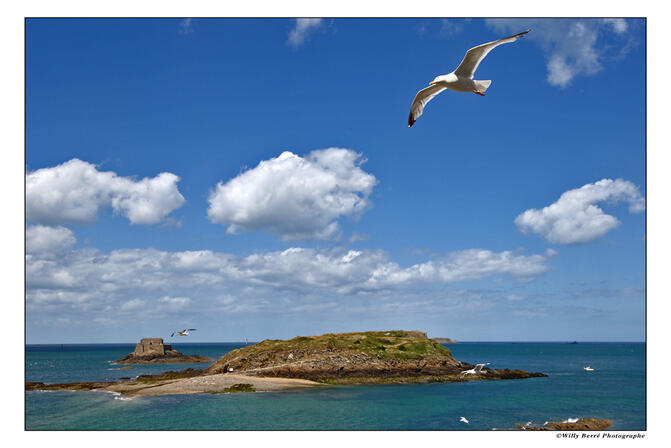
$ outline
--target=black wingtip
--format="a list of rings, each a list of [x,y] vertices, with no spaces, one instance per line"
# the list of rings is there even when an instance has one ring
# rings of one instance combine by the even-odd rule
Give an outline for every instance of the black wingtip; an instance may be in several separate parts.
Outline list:
[[[413,120],[412,116],[409,116],[408,121],[408,126],[409,128],[412,127],[415,121],[416,120]]]

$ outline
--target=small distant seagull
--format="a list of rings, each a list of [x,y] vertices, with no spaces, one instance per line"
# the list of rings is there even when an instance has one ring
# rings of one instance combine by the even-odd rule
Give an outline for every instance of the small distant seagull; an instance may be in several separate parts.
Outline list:
[[[430,86],[420,90],[414,98],[408,120],[408,127],[411,127],[418,118],[422,115],[425,105],[437,95],[446,89],[462,92],[472,92],[481,96],[485,96],[484,93],[491,84],[491,80],[473,80],[474,73],[478,67],[480,63],[487,55],[490,51],[501,44],[513,42],[531,30],[527,30],[520,33],[504,38],[474,47],[468,50],[460,65],[452,72],[445,75],[437,76],[430,84]]]
[[[587,366],[583,368],[585,369],[583,370],[588,371],[594,371],[594,369],[589,366]]]
[[[460,378],[466,375],[471,374],[480,374],[482,373],[486,374],[486,371],[483,371],[483,367],[490,364],[491,363],[480,363],[482,364],[478,364],[472,369],[466,370],[461,372],[460,377]]]
[[[460,422],[465,422],[463,423],[469,424],[469,422],[466,418],[462,416],[461,418],[460,416]]]
[[[174,332],[171,335],[172,338],[176,333],[179,336],[187,336],[191,333],[188,332],[195,331],[197,330],[195,329],[185,329],[185,330]]]

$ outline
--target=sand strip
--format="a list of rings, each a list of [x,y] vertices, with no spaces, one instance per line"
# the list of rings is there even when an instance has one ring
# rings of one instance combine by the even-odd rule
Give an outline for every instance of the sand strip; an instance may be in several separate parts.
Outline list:
[[[151,396],[177,394],[216,393],[223,393],[225,389],[237,384],[251,384],[256,391],[276,391],[299,388],[322,386],[322,384],[310,380],[268,377],[256,377],[226,373],[163,381],[152,384],[141,384],[117,383],[103,389],[109,391],[120,392],[127,396]]]

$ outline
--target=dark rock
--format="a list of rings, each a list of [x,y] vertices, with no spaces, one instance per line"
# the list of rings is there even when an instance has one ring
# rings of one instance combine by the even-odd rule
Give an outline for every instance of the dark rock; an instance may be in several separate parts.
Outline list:
[[[593,418],[584,418],[579,420],[576,422],[548,422],[543,426],[537,426],[517,424],[517,428],[524,430],[547,431],[602,431],[611,426],[612,424],[611,420],[605,419],[600,420]]]

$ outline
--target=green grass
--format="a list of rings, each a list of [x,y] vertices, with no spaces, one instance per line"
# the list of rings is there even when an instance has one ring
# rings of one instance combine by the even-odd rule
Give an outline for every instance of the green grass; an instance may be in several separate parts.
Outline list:
[[[235,384],[230,387],[224,389],[224,392],[232,393],[247,392],[255,392],[256,390],[253,386],[253,385],[245,383],[238,383],[240,384]]]
[[[363,353],[370,356],[385,359],[426,359],[452,356],[450,350],[439,343],[427,338],[423,333],[402,331],[395,331],[361,332],[333,334],[326,334],[319,336],[302,336],[287,340],[265,340],[257,344],[229,352],[223,359],[231,359],[239,357],[268,351],[280,353],[299,352],[310,352],[333,351],[348,353]]]

